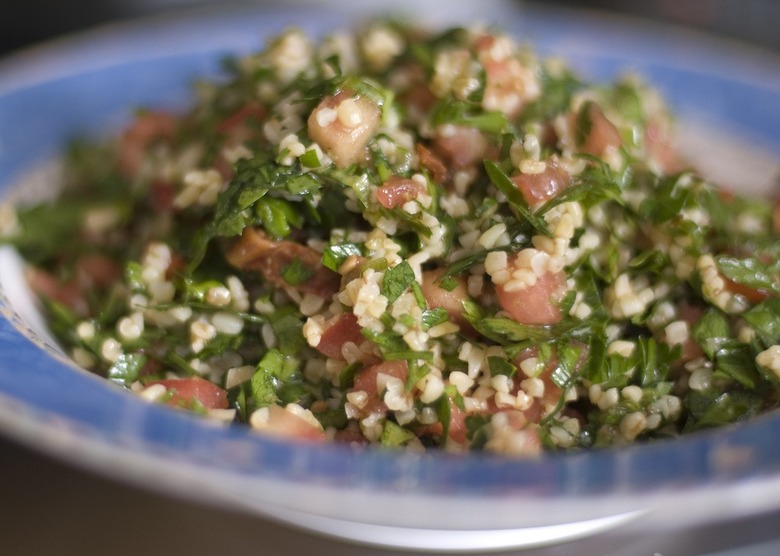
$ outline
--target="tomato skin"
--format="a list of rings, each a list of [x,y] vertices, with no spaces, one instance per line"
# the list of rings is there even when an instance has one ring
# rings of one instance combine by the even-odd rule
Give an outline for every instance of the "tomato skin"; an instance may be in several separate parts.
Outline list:
[[[378,202],[383,206],[388,209],[400,207],[407,202],[415,199],[421,194],[426,193],[426,187],[414,179],[404,178],[400,176],[391,176],[384,184],[377,189],[376,194]]]
[[[676,150],[669,131],[663,127],[659,121],[650,120],[647,125],[644,136],[645,146],[648,155],[657,162],[665,173],[675,173],[685,169],[685,164]]]
[[[54,300],[68,307],[79,317],[86,317],[89,313],[88,293],[92,288],[107,289],[120,280],[122,275],[122,270],[118,263],[109,257],[96,253],[82,255],[75,263],[74,268],[75,272],[73,278],[67,281],[63,281],[53,274],[37,267],[31,267],[27,270],[26,277],[29,286],[38,296]]]
[[[487,154],[489,145],[484,135],[477,129],[464,126],[447,125],[439,129],[434,143],[436,152],[457,169],[468,168],[480,162]]]
[[[350,391],[363,391],[368,395],[368,399],[365,405],[360,411],[362,416],[367,416],[373,413],[383,413],[387,411],[387,407],[384,402],[378,390],[377,379],[377,374],[382,373],[406,381],[408,374],[408,367],[406,361],[385,361],[380,363],[364,367],[356,374],[353,387]]]
[[[311,293],[325,299],[329,299],[340,290],[341,276],[323,265],[321,254],[307,246],[293,241],[271,239],[262,230],[247,227],[226,253],[226,258],[231,265],[242,270],[259,272],[269,281],[279,287],[291,287],[303,293]],[[304,281],[293,286],[286,281],[283,275],[284,269],[296,261],[309,269],[312,275]]]
[[[147,149],[151,143],[157,140],[171,140],[175,134],[177,123],[176,117],[172,114],[165,112],[149,112],[139,116],[126,130],[121,137],[117,162],[120,172],[130,180],[136,176],[140,168]]]
[[[609,149],[619,148],[622,144],[622,140],[619,131],[605,115],[601,108],[595,102],[589,102],[583,106],[582,110],[587,111],[587,117],[590,123],[589,129],[583,129],[579,122],[574,122],[581,141],[579,148],[581,152],[600,157]]]
[[[328,153],[339,168],[345,168],[353,164],[365,163],[368,157],[367,144],[379,128],[381,121],[381,111],[378,105],[367,97],[357,96],[351,90],[343,89],[336,94],[324,97],[318,106],[311,112],[307,124],[310,137],[315,141]],[[356,118],[354,125],[348,126],[338,116],[330,120],[321,116],[326,113],[338,112],[344,102],[350,103],[344,106],[351,106],[351,112]]]
[[[148,382],[146,386],[161,384],[169,391],[170,397],[166,400],[166,404],[176,407],[190,407],[195,400],[208,409],[228,409],[227,392],[209,381],[199,377],[187,377],[189,378],[166,379]]]
[[[531,207],[536,207],[555,197],[565,189],[569,187],[571,183],[571,178],[566,170],[561,167],[556,161],[551,161],[547,163],[544,171],[537,174],[519,174],[511,178],[522,194],[525,201]]]
[[[421,164],[431,175],[437,184],[445,184],[449,182],[450,176],[450,171],[442,159],[422,143],[418,143],[415,148]]]
[[[256,102],[249,102],[225,118],[216,126],[215,130],[219,133],[227,136],[235,142],[240,142],[248,138],[252,135],[252,125],[259,127],[267,113],[266,107]]]
[[[256,431],[286,439],[294,439],[309,442],[321,442],[326,440],[325,432],[320,428],[314,425],[298,415],[278,405],[272,405],[259,411],[267,411],[266,418],[261,426],[255,428]]]
[[[84,294],[83,290],[75,280],[70,280],[65,283],[52,274],[39,268],[32,267],[26,271],[26,279],[28,284],[31,289],[37,296],[54,300],[64,305],[74,312],[78,317],[86,317],[89,313],[89,306]]]
[[[733,293],[742,296],[750,303],[754,305],[759,303],[767,299],[772,296],[771,292],[765,289],[756,288],[739,283],[724,276],[723,278],[726,284],[727,289]]]
[[[450,419],[448,425],[448,439],[458,445],[464,446],[467,442],[468,427],[466,421],[467,413],[461,409],[452,397],[448,397],[448,403],[450,407]],[[443,435],[444,427],[440,421],[431,425],[422,427],[418,432],[421,434],[426,434]]]
[[[444,269],[435,269],[423,272],[421,287],[424,296],[430,308],[443,308],[447,313],[450,320],[458,325],[462,331],[470,334],[474,332],[464,315],[465,311],[463,303],[469,299],[468,288],[466,279],[462,277],[452,277],[455,285],[451,290],[441,287],[438,280],[444,273]]]
[[[321,353],[330,358],[340,360],[345,360],[341,350],[345,343],[350,342],[360,345],[364,339],[360,327],[354,314],[350,312],[346,312],[336,316],[329,320],[326,324],[319,343],[315,348]]]
[[[501,285],[496,285],[496,293],[500,305],[517,322],[530,325],[549,325],[559,323],[563,317],[558,303],[565,293],[566,289],[566,274],[562,272],[548,272],[539,277],[534,285],[518,291],[508,291]]]

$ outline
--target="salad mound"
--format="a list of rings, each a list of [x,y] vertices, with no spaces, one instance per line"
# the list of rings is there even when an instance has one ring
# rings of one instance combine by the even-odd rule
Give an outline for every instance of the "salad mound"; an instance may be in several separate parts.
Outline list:
[[[672,146],[672,118],[657,93],[634,75],[603,86],[585,83],[558,59],[543,59],[497,30],[459,27],[433,33],[392,21],[372,21],[356,31],[315,40],[292,28],[271,40],[261,52],[225,60],[223,80],[197,84],[193,106],[183,113],[141,109],[122,133],[107,141],[73,141],[66,154],[61,196],[55,202],[7,208],[4,235],[29,261],[28,282],[41,299],[51,328],[76,363],[148,399],[287,438],[424,449],[479,450],[526,456],[543,451],[607,446],[678,435],[747,419],[777,406],[780,377],[780,245],[773,207],[765,200],[743,198],[718,189],[687,166]]]

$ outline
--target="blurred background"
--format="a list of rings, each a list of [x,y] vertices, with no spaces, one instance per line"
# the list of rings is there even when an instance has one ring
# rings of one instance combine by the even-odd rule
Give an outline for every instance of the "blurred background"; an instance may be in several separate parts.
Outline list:
[[[780,50],[780,35],[777,31],[777,25],[780,20],[780,2],[773,0],[595,0],[516,0],[518,4],[590,8],[643,17],[658,21],[686,26],[753,43],[771,49]],[[110,21],[140,17],[156,13],[190,7],[216,4],[218,0],[2,0],[0,11],[0,55],[19,48],[56,36]],[[265,0],[245,0],[245,3],[263,4]],[[365,0],[366,4],[381,4],[372,0]]]

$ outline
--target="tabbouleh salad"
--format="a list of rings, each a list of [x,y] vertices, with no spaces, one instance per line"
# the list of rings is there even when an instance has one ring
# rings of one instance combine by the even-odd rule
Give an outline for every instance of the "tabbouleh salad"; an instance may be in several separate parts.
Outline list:
[[[672,120],[659,95],[633,75],[599,87],[584,83],[558,59],[543,59],[502,33],[480,27],[427,32],[396,22],[375,20],[352,34],[338,34],[316,41],[293,28],[272,39],[261,52],[225,60],[225,79],[197,85],[193,106],[183,114],[145,109],[112,141],[74,141],[67,152],[62,194],[56,202],[5,209],[4,237],[29,261],[29,282],[42,301],[51,328],[76,363],[148,399],[286,437],[422,449],[481,450],[514,455],[623,444],[677,435],[747,419],[777,406],[780,381],[780,245],[772,203],[729,194],[707,182],[677,156],[670,140]]]

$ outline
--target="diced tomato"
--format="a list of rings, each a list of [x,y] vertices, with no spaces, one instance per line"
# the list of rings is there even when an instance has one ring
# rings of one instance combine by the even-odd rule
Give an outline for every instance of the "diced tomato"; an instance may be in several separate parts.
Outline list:
[[[411,113],[412,118],[417,118],[428,113],[435,103],[436,98],[427,83],[423,81],[419,81],[414,83],[405,91],[399,96],[399,101],[406,109],[408,113]],[[424,80],[424,75],[419,78]]]
[[[163,363],[156,359],[150,358],[147,359],[139,373],[139,378],[140,376],[142,380],[145,377],[153,376],[157,376],[163,371],[165,367]]]
[[[247,227],[239,240],[232,245],[226,254],[227,261],[235,267],[244,270],[253,270],[262,273],[266,280],[278,286],[291,288],[304,293],[311,293],[327,300],[340,289],[341,275],[324,266],[321,261],[321,254],[307,246],[286,240],[278,241],[269,239],[262,231]],[[284,270],[297,261],[307,269],[311,275],[300,283],[291,284],[284,277]]]
[[[742,296],[750,303],[754,305],[759,303],[767,299],[773,295],[769,290],[756,288],[739,283],[724,276],[723,278],[727,289],[733,293]]]
[[[429,149],[421,143],[417,143],[415,147],[418,156],[420,160],[420,164],[429,171],[435,182],[440,185],[448,182],[449,178],[449,170],[442,160]]]
[[[85,290],[94,287],[104,288],[112,285],[121,279],[123,272],[122,268],[118,262],[112,258],[101,254],[94,253],[80,256],[76,263],[76,272],[79,285]]]
[[[87,316],[89,309],[86,292],[94,288],[107,288],[119,281],[122,275],[122,269],[116,261],[104,255],[95,253],[82,255],[75,263],[75,274],[73,278],[67,281],[62,281],[50,273],[38,268],[32,267],[27,270],[26,277],[29,286],[38,296],[54,300],[68,307],[79,317]]]
[[[334,441],[347,444],[363,445],[368,444],[368,440],[357,427],[347,427],[349,428],[338,430],[334,435]]]
[[[167,379],[152,381],[146,384],[148,386],[155,384],[161,384],[172,394],[167,401],[168,404],[177,407],[190,407],[194,401],[199,402],[202,406],[208,409],[227,409],[228,405],[227,392],[223,389],[207,380],[199,377],[187,377],[189,378]]]
[[[365,161],[367,154],[366,146],[380,125],[380,110],[376,103],[365,97],[357,96],[351,91],[343,90],[335,95],[325,97],[312,112],[308,120],[308,131],[311,138],[332,157],[335,164],[342,168]],[[342,111],[348,112],[347,123],[340,117]],[[350,116],[353,120],[349,121]]]
[[[567,171],[560,166],[556,161],[552,160],[547,163],[544,171],[536,174],[519,174],[512,177],[512,180],[521,192],[526,203],[531,207],[535,207],[555,197],[564,190],[570,186],[571,179]]]
[[[389,209],[401,206],[407,202],[415,199],[421,194],[427,191],[425,186],[416,180],[393,175],[385,183],[376,190],[376,195],[377,199],[382,206]]]
[[[538,277],[535,284],[520,290],[508,291],[501,285],[496,285],[496,292],[499,304],[517,322],[530,325],[548,325],[558,323],[562,318],[562,313],[558,305],[566,291],[566,276],[564,271],[558,272],[547,272]]]
[[[462,327],[470,327],[464,316],[464,309],[463,302],[469,299],[468,289],[465,278],[461,277],[453,277],[454,287],[450,290],[443,288],[440,284],[439,279],[444,272],[444,269],[436,269],[423,272],[421,288],[423,294],[430,308],[442,308],[446,310],[451,321]]]
[[[554,350],[549,361],[537,376],[541,380],[544,387],[544,394],[539,398],[535,398],[530,408],[524,410],[523,414],[528,422],[537,423],[546,416],[550,409],[556,407],[564,393],[563,389],[552,380],[552,375],[559,365],[557,354]],[[513,360],[519,371],[514,380],[514,386],[513,393],[517,393],[520,389],[521,382],[528,377],[522,370],[520,363],[527,359],[538,356],[538,347],[532,347],[524,350]],[[574,370],[578,371],[587,360],[588,354],[588,346],[577,341],[577,345],[580,349],[580,355]]]
[[[483,96],[483,105],[486,110],[499,110],[511,118],[517,117],[527,100],[536,96],[536,85],[531,83],[532,75],[527,71],[519,60],[513,57],[495,57],[493,47],[498,39],[493,36],[485,35],[477,39],[475,45],[481,62],[485,70],[486,77],[485,90]]]
[[[620,147],[622,139],[618,130],[607,118],[599,106],[593,102],[588,102],[582,108],[576,124],[576,131],[580,151],[596,156],[603,156],[608,149]]]
[[[39,297],[51,299],[66,306],[74,312],[78,317],[86,317],[89,311],[89,307],[81,288],[75,281],[62,282],[51,274],[43,270],[36,268],[30,268],[26,273],[27,282],[30,287]]]
[[[252,126],[261,123],[266,115],[266,108],[257,102],[250,102],[238,109],[219,123],[217,125],[215,129],[218,133],[226,135],[234,142],[240,142],[251,136],[253,131]]]
[[[448,398],[450,409],[450,418],[448,426],[448,436],[450,440],[460,445],[465,445],[467,438],[468,428],[466,424],[467,413],[462,410],[452,398]],[[418,431],[420,435],[431,434],[442,436],[444,428],[442,423],[438,422],[425,427]]]
[[[683,170],[684,165],[678,153],[674,147],[668,131],[656,121],[650,121],[645,128],[644,138],[646,151],[649,157],[655,160],[663,171],[668,174],[675,173]]]
[[[326,323],[319,343],[315,348],[329,358],[340,360],[344,360],[342,353],[342,348],[346,342],[352,342],[359,346],[364,340],[360,327],[354,314],[350,312],[346,312],[336,316],[331,319]]]
[[[398,378],[405,381],[408,373],[408,367],[406,361],[386,361],[377,364],[365,367],[356,374],[353,387],[350,391],[362,391],[368,393],[368,398],[366,404],[360,409],[360,413],[365,416],[375,413],[383,413],[388,410],[378,391],[377,376],[381,373]]]
[[[120,142],[118,164],[120,170],[126,177],[131,178],[136,175],[146,154],[146,150],[153,141],[160,139],[171,140],[176,130],[177,119],[174,115],[164,112],[149,112],[139,116],[122,135]]]
[[[434,141],[435,150],[453,165],[457,169],[468,168],[484,159],[488,150],[488,143],[481,131],[472,127],[447,125],[439,127]]]
[[[166,181],[157,179],[153,181],[150,187],[150,192],[152,209],[158,213],[169,213],[173,208],[173,202],[175,197],[176,189],[175,185],[169,181]]]
[[[322,428],[313,424],[296,414],[278,405],[272,405],[264,409],[268,411],[267,419],[262,426],[255,429],[261,432],[267,433],[287,439],[294,439],[318,442],[326,440],[326,436]]]

